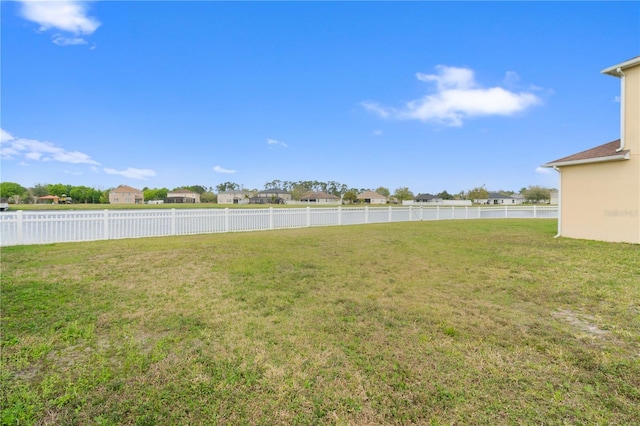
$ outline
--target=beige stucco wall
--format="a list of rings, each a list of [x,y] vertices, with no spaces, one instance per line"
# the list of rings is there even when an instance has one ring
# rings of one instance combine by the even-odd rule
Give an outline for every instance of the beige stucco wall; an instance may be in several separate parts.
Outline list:
[[[201,202],[200,198],[200,194],[199,194],[195,192],[190,192],[172,191],[167,194],[167,197],[182,197],[187,198],[194,199],[194,203],[199,203]]]
[[[370,204],[386,204],[386,198],[371,198],[370,200]]]
[[[625,149],[631,149],[631,155],[636,157],[640,156],[640,65],[624,70],[625,75],[624,80],[624,88],[625,94],[623,97],[624,105],[622,109],[624,113],[624,133]]]
[[[125,191],[118,191],[117,189],[110,191],[109,196],[109,204],[134,204],[137,198],[142,203],[143,197],[143,193],[140,191],[135,192]]]
[[[560,234],[565,237],[619,242],[640,243],[640,157],[636,155],[629,160],[581,165],[567,166],[561,168],[561,205]]]
[[[245,198],[245,194],[243,193],[219,193],[217,199],[218,204],[232,204],[234,203],[234,199],[244,200]]]

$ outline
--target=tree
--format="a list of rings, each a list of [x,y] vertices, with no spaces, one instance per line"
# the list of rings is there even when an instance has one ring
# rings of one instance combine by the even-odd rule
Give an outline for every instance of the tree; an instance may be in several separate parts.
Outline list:
[[[265,183],[264,188],[265,190],[274,189],[282,189],[283,182],[277,179],[270,182]]]
[[[75,186],[70,189],[68,196],[72,198],[74,203],[98,203],[100,199],[101,192],[92,188],[84,186]]]
[[[487,199],[488,197],[488,192],[483,184],[482,186],[478,187],[476,187],[468,191],[466,195],[466,198],[473,201],[481,199]]]
[[[186,189],[190,190],[199,194],[202,194],[208,190],[203,186],[199,185],[193,185],[191,186],[181,186],[173,189],[175,190],[173,191],[181,189]]]
[[[225,183],[217,184],[215,188],[217,192],[218,193],[236,190],[240,190],[241,188],[239,184],[232,182],[223,182]]]
[[[200,199],[202,203],[213,203],[217,202],[217,195],[210,191],[207,191],[201,194],[200,195]]]
[[[30,188],[30,191],[33,196],[38,197],[49,195],[47,185],[43,184],[36,184],[34,187]]]
[[[50,195],[54,195],[60,197],[65,196],[69,196],[71,189],[71,185],[57,184],[48,184],[47,187],[48,192]]]
[[[408,187],[401,187],[396,189],[393,196],[399,201],[406,200],[411,200],[415,197],[412,191],[410,191]]]
[[[334,181],[329,181],[327,184],[326,192],[333,195],[340,197],[346,192],[348,188],[347,185]]]
[[[539,186],[534,186],[530,185],[527,189],[523,191],[522,195],[524,196],[526,200],[530,202],[537,203],[551,199],[550,198],[550,190],[551,189]]]
[[[375,191],[375,192],[388,198],[389,198],[390,194],[390,190],[388,188],[380,186]]]
[[[343,196],[343,201],[350,204],[353,203],[357,202],[357,194],[355,191],[351,190],[347,191],[346,191]]]
[[[445,190],[444,190],[436,195],[436,197],[445,200],[453,200],[454,198],[454,196],[450,194]]]
[[[149,189],[143,190],[143,194],[144,198],[145,201],[156,200],[163,200],[167,198],[168,190],[167,188],[163,188],[159,189],[155,188],[153,189]]]
[[[304,186],[297,184],[290,189],[290,191],[292,194],[292,199],[295,200],[300,200],[305,193],[310,192]]]
[[[109,202],[109,194],[110,190],[107,189],[107,190],[102,191],[99,199],[99,203],[102,204],[108,204]]]
[[[27,192],[26,188],[23,187],[17,183],[11,182],[2,182],[0,185],[0,198],[7,198],[23,197]]]

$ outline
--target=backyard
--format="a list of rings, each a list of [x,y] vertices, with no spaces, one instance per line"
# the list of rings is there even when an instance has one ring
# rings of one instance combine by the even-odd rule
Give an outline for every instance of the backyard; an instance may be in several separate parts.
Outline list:
[[[557,221],[501,219],[394,223],[41,245],[4,247],[1,251],[2,367],[0,373],[0,406],[3,424],[39,424],[44,425],[265,424],[638,424],[640,408],[640,246],[554,238]]]

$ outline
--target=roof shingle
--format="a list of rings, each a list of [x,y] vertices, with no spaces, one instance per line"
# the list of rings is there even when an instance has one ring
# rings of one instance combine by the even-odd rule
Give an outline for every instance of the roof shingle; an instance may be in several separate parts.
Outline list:
[[[569,165],[565,163],[574,163],[578,164],[582,162],[589,162],[589,160],[602,159],[602,161],[621,159],[629,152],[629,150],[617,151],[620,146],[620,140],[618,139],[590,149],[555,160],[544,165],[544,166],[549,167],[556,165]]]

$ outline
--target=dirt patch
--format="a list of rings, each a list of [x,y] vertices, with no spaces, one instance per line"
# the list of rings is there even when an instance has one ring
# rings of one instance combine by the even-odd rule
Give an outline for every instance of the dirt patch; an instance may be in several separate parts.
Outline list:
[[[611,334],[610,331],[601,328],[595,324],[595,318],[589,315],[575,312],[571,310],[561,309],[554,313],[554,316],[565,321],[579,331],[592,337],[597,338],[606,338]]]

